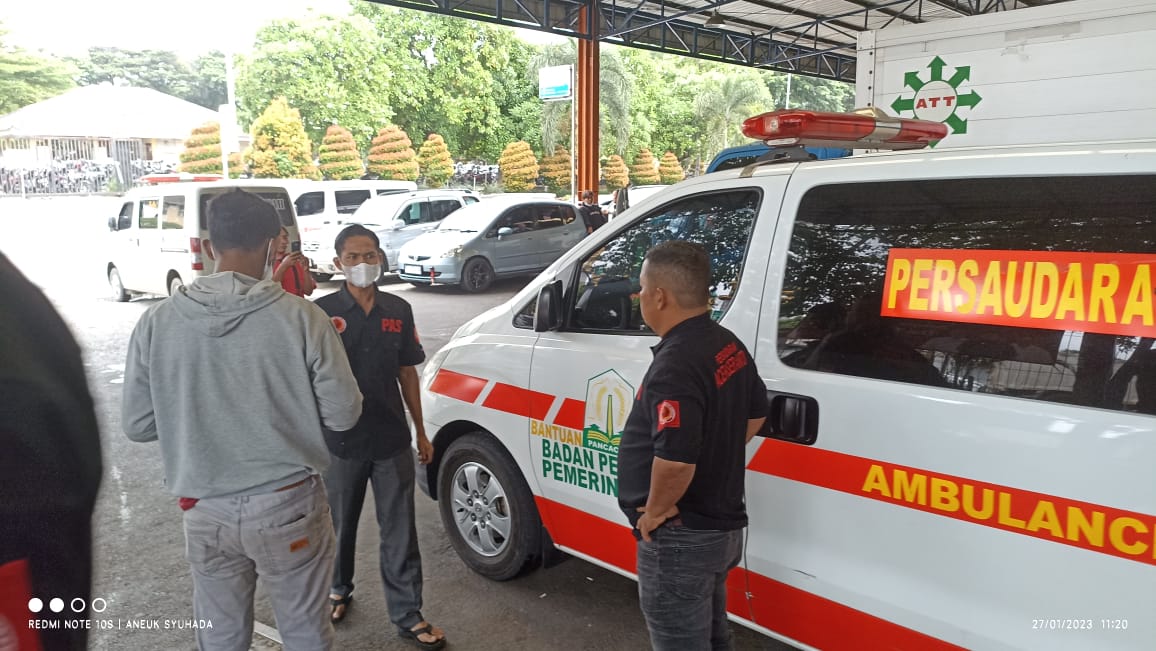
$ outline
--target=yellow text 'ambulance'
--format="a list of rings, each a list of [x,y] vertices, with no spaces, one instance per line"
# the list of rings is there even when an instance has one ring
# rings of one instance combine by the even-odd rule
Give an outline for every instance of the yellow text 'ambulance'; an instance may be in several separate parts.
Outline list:
[[[869,466],[861,488],[865,496],[967,521],[1156,565],[1156,517],[1009,488],[876,463]]]

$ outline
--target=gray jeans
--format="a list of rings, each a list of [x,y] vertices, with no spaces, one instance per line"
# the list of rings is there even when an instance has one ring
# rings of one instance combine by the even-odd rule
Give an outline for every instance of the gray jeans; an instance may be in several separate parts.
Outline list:
[[[651,543],[640,540],[637,544],[637,559],[640,603],[650,634],[652,647],[656,651],[683,651],[728,650],[733,648],[726,613],[726,580],[729,572],[741,562],[742,530],[724,531],[692,530],[680,525],[667,524],[653,531]]]
[[[327,651],[333,648],[334,634],[329,618],[325,591],[332,568],[335,544],[324,486],[316,475],[287,490],[245,497],[203,499],[184,514],[186,552],[194,581],[194,618],[211,622],[212,628],[197,628],[196,641],[202,651],[246,651],[251,647],[253,632],[253,599],[258,575],[265,584],[286,651]]]
[[[372,484],[380,537],[379,559],[381,576],[390,620],[399,628],[409,629],[421,622],[423,579],[417,536],[414,505],[415,473],[413,452],[408,448],[390,458],[377,460],[355,460],[333,457],[325,477],[338,544],[331,591],[334,595],[347,596],[353,592],[357,530],[368,483]]]

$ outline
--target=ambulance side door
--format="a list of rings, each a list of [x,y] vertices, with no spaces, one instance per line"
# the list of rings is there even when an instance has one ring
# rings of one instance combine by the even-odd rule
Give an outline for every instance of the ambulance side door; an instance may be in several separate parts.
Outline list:
[[[1093,266],[1118,270],[1118,306],[1133,288],[1127,259],[1151,259],[1156,237],[1154,175],[1094,174],[1087,170],[1142,169],[1142,159],[1106,152],[1043,156],[1035,154],[937,159],[934,169],[913,170],[901,156],[868,165],[801,166],[788,188],[768,272],[755,361],[773,398],[769,436],[757,437],[747,475],[748,533],[746,564],[753,620],[760,626],[815,649],[1150,649],[1156,638],[1148,613],[1156,606],[1151,522],[1156,496],[1151,470],[1156,438],[1156,414],[1156,386],[1152,329],[1137,318],[1126,336],[1085,309],[1087,296],[1112,284],[1093,280]],[[1145,628],[1117,636],[1092,613],[1105,611],[1146,621]],[[1063,299],[1086,320],[1077,326],[1051,315]],[[1047,612],[1071,612],[1049,631]],[[1035,286],[1039,274],[1051,272],[1050,285]]]
[[[539,509],[555,544],[569,551],[632,573],[635,569],[635,542],[617,502],[617,466],[618,446],[627,417],[652,357],[651,347],[660,341],[643,323],[638,303],[640,269],[647,250],[661,242],[678,239],[701,243],[711,254],[717,286],[736,291],[763,194],[750,180],[738,185],[732,180],[675,199],[623,225],[605,243],[575,264],[575,277],[568,279],[562,329],[541,334],[536,344],[531,372],[531,389],[555,397],[552,406],[531,418],[531,456],[540,487]],[[746,295],[754,299],[760,293],[766,254],[758,253]],[[756,310],[748,315],[748,341],[753,342]],[[730,304],[720,297],[718,315]]]

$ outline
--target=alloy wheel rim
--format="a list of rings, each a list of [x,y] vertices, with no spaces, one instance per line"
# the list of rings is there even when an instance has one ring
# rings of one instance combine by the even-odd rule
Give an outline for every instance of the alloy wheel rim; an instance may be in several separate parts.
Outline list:
[[[458,468],[453,475],[450,496],[455,524],[463,540],[474,552],[486,557],[493,557],[502,553],[509,546],[512,521],[507,494],[499,481],[488,468],[476,462],[469,462]]]

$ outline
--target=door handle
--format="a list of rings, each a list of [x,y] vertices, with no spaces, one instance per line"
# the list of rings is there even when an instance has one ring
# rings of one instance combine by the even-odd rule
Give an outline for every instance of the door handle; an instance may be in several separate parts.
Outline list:
[[[819,405],[813,397],[767,390],[767,395],[770,408],[766,422],[757,435],[769,438],[773,438],[804,445],[813,445],[817,438],[819,417]]]

